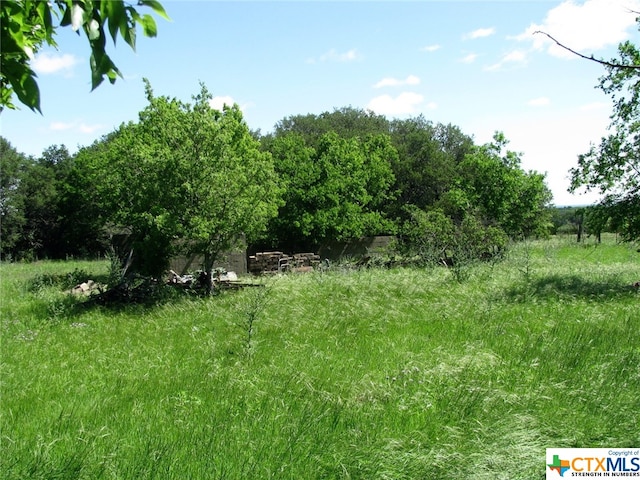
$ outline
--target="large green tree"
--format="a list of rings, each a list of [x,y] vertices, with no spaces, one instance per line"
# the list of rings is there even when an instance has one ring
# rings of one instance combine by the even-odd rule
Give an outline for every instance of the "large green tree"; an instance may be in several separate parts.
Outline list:
[[[118,34],[135,51],[137,26],[141,25],[144,36],[152,37],[156,36],[157,28],[154,18],[149,14],[140,14],[133,5],[122,0],[1,0],[0,5],[0,111],[6,107],[15,108],[12,99],[14,92],[19,101],[33,110],[40,111],[40,95],[35,73],[31,68],[31,62],[38,51],[45,45],[56,47],[57,26],[69,26],[80,35],[81,30],[86,36],[91,52],[90,61],[92,89],[100,85],[106,76],[112,84],[121,73],[106,52],[107,31],[115,44]],[[169,19],[161,3],[156,0],[138,0],[137,5],[141,7],[150,7],[152,11],[164,18]]]
[[[393,121],[391,125],[392,142],[398,151],[398,158],[393,167],[396,180],[395,188],[398,192],[398,201],[392,210],[394,215],[406,218],[405,205],[413,205],[421,209],[425,209],[435,204],[450,189],[456,184],[458,167],[467,153],[471,152],[473,145],[472,139],[461,132],[459,128],[452,125],[434,124],[420,116],[414,118]]]
[[[270,152],[261,152],[259,143],[251,134],[237,105],[218,111],[210,106],[211,95],[203,84],[192,104],[166,97],[155,97],[147,81],[146,92],[149,105],[140,113],[139,122],[126,124],[100,142],[80,154],[76,160],[95,186],[95,193],[101,200],[104,219],[131,232],[138,268],[143,273],[157,275],[165,269],[170,255],[180,251],[188,254],[197,253],[204,255],[206,271],[210,274],[217,256],[245,236],[250,241],[264,230],[268,220],[277,213],[280,191]]]
[[[423,208],[433,205],[440,197],[456,180],[456,165],[460,163],[473,146],[473,140],[454,125],[436,124],[420,116],[403,120],[389,120],[385,117],[372,112],[352,107],[343,107],[319,114],[294,115],[284,118],[275,125],[274,133],[262,138],[262,142],[268,150],[276,138],[292,133],[298,134],[307,146],[317,148],[323,135],[332,132],[345,139],[357,138],[364,139],[372,135],[390,135],[392,144],[399,154],[393,158],[392,168],[395,178],[393,189],[398,193],[397,201],[388,203],[385,208],[385,212],[392,217],[407,217],[403,206],[410,204]]]
[[[317,147],[323,135],[332,132],[343,138],[352,138],[357,137],[363,139],[370,135],[389,134],[390,123],[384,116],[378,115],[371,111],[349,106],[335,109],[331,112],[326,111],[320,114],[293,115],[285,118],[276,123],[273,134],[267,136],[266,141],[270,138],[277,137],[292,133],[300,135],[308,146]]]
[[[571,170],[571,192],[584,187],[588,190],[597,190],[604,195],[601,205],[605,208],[611,219],[611,226],[620,232],[628,240],[640,239],[640,50],[632,43],[628,41],[619,45],[617,59],[613,59],[609,62],[603,62],[608,73],[600,79],[599,88],[612,98],[614,107],[611,116],[610,135],[602,138],[599,145],[592,145],[590,151],[578,157],[578,165]]]
[[[3,259],[14,257],[16,253],[16,248],[21,236],[26,221],[24,209],[24,196],[19,187],[25,171],[30,163],[29,159],[14,148],[8,140],[0,136],[0,246]]]
[[[323,134],[315,146],[309,146],[302,135],[294,131],[277,136],[270,146],[278,172],[285,188],[284,205],[280,208],[278,217],[271,222],[269,230],[271,243],[292,248],[313,248],[329,239],[342,240],[389,231],[393,227],[383,213],[386,203],[394,198],[391,188],[394,179],[391,166],[398,155],[388,136],[380,134],[363,137],[344,138],[333,132]]]
[[[534,171],[526,172],[521,168],[519,155],[505,148],[508,142],[501,133],[496,133],[493,142],[479,146],[469,146],[456,131],[452,138],[456,138],[464,159],[455,156],[444,164],[450,172],[450,179],[443,179],[443,190],[431,199],[432,203],[422,206],[411,203],[405,206],[400,231],[400,249],[421,262],[428,263],[443,262],[453,267],[457,277],[461,272],[460,267],[479,259],[488,260],[503,252],[509,237],[516,239],[532,235],[546,235],[551,227],[549,205],[551,194],[545,183],[545,176]],[[427,155],[431,157],[435,154],[427,149]]]
[[[506,149],[508,142],[502,133],[495,133],[493,142],[475,148],[459,166],[460,183],[449,195],[449,199],[453,199],[455,204],[460,207],[466,204],[476,209],[478,213],[484,221],[499,227],[512,238],[534,235],[546,235],[552,227],[550,205],[553,196],[545,183],[545,175],[534,171],[523,171],[519,154]]]
[[[522,171],[519,156],[505,149],[507,142],[503,135],[497,135],[493,143],[477,147],[457,126],[432,123],[423,117],[389,121],[384,117],[349,107],[317,115],[297,115],[286,118],[277,124],[274,134],[263,138],[263,147],[274,154],[278,171],[286,186],[285,205],[270,226],[272,245],[314,246],[329,238],[342,239],[360,235],[405,230],[408,224],[413,233],[421,230],[423,222],[417,220],[434,209],[449,217],[452,227],[463,232],[488,232],[491,226],[512,237],[545,234],[550,226],[547,204],[552,199],[542,174]],[[393,183],[383,186],[369,187],[356,172],[363,163],[355,152],[371,138],[387,138],[384,166],[390,166]],[[357,192],[379,192],[381,199],[371,202],[367,197],[359,198]],[[369,172],[378,171],[374,164],[366,167]]]
[[[0,143],[0,165],[2,217],[2,257],[23,258],[65,258],[66,255],[78,253],[77,245],[70,245],[66,238],[67,232],[65,218],[61,209],[63,194],[66,187],[73,160],[65,146],[49,146],[39,158],[27,157],[18,152],[3,138]]]

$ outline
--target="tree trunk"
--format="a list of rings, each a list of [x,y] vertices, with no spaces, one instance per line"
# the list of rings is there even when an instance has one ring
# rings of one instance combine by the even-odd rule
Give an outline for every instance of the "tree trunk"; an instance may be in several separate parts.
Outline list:
[[[578,224],[577,241],[577,243],[580,243],[582,239],[583,230],[584,218],[584,209],[580,209],[576,211],[576,212]]]
[[[582,238],[583,229],[583,225],[581,221],[578,225],[577,239],[577,243],[580,243]]]
[[[213,264],[216,256],[211,253],[213,252],[206,251],[204,255],[205,284],[206,293],[211,295],[213,288],[213,278],[212,274]]]
[[[217,244],[214,244],[214,246],[207,249],[204,253],[204,266],[206,277],[206,283],[205,287],[208,294],[212,293],[214,284],[213,283],[214,278],[213,275],[213,266],[220,253],[220,250]]]

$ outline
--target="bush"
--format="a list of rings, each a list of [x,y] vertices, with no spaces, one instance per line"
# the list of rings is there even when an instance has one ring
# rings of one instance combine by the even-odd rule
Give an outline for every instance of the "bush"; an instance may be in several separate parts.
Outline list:
[[[34,292],[41,290],[44,288],[57,287],[63,290],[68,290],[81,283],[86,281],[90,278],[90,274],[85,270],[76,268],[73,271],[61,274],[40,274],[31,279],[28,283],[27,287],[29,291]]]
[[[410,218],[403,224],[401,239],[398,245],[400,252],[405,255],[414,258],[416,262],[425,265],[430,265],[439,263],[457,267],[481,260],[489,260],[500,256],[505,250],[508,239],[504,231],[500,228],[483,224],[477,216],[466,213],[458,224],[440,209],[436,209],[426,212],[414,206],[409,206],[407,210]]]
[[[418,262],[424,264],[434,264],[447,257],[447,251],[454,242],[455,234],[455,227],[451,218],[447,217],[442,210],[437,209],[426,212],[414,206],[410,206],[406,208],[410,218],[403,224],[401,232],[401,239],[398,245],[401,252],[411,257],[417,257]]]

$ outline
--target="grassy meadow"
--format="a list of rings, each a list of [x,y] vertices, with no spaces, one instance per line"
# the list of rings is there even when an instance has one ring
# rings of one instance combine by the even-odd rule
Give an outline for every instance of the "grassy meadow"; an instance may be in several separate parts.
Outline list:
[[[78,308],[78,300],[64,292],[85,272],[95,279],[108,274],[107,262],[49,262],[1,265],[0,424],[0,477],[10,479],[544,479],[546,447],[640,447],[640,293],[631,284],[640,279],[640,256],[635,245],[619,245],[610,237],[601,244],[577,244],[569,237],[515,244],[503,262],[465,267],[455,275],[445,267],[348,270],[337,266],[323,272],[262,279],[263,287],[224,292],[211,298],[177,297],[152,306]]]

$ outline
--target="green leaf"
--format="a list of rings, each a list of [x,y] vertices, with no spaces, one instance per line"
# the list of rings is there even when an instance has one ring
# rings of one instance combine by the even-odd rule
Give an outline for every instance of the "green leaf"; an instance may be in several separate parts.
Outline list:
[[[35,73],[28,69],[23,75],[19,82],[12,83],[13,88],[20,101],[34,111],[42,113],[40,107],[40,100],[39,89],[36,81],[35,80]]]
[[[45,42],[56,47],[55,37],[56,29],[53,24],[53,13],[60,19],[60,27],[70,26],[79,36],[80,29],[84,30],[91,48],[90,62],[92,90],[101,84],[105,76],[113,83],[122,75],[105,52],[106,42],[106,35],[110,34],[115,45],[119,33],[130,47],[135,51],[137,23],[141,25],[144,35],[154,38],[157,34],[156,20],[150,14],[140,15],[131,5],[121,0],[1,0],[0,4],[0,22],[2,26],[0,42],[2,53],[0,64],[2,75],[0,83],[0,109],[11,107],[11,97],[14,93],[21,101],[31,109],[40,111],[39,96],[35,74],[29,69],[29,62],[33,57],[32,52],[37,52]],[[156,13],[164,18],[169,19],[161,3],[154,1],[141,1],[138,5],[150,7]]]
[[[161,3],[156,0],[140,0],[137,5],[143,6],[147,6],[153,9],[154,12],[159,15],[166,20],[170,21],[170,18],[161,4]]]
[[[43,25],[46,39],[49,44],[53,41],[52,34],[53,36],[53,30],[51,14],[51,8],[47,2],[38,2],[36,5],[38,13]]]
[[[62,18],[60,24],[60,26],[67,26],[71,24],[71,6],[67,5],[67,6],[64,10]]]
[[[132,7],[126,7],[125,12],[126,10],[127,20],[120,25],[120,33],[122,37],[129,46],[135,51],[136,35],[135,29],[136,25],[136,21],[140,18],[138,14]]]
[[[92,80],[92,86],[91,91],[95,90],[103,81],[103,74],[99,68],[99,62],[96,56],[96,52],[92,52],[90,59],[91,74]]]
[[[122,75],[113,62],[111,62],[110,58],[107,57],[109,61],[110,67],[106,74],[111,84],[114,84],[116,81],[118,76],[122,78]]]
[[[129,44],[131,48],[135,51],[136,47],[136,30],[135,25],[127,27],[123,36],[123,37],[127,44]]]
[[[92,74],[92,91],[100,85],[104,79],[105,74],[112,84],[115,83],[117,76],[123,77],[121,73],[107,54],[102,50],[97,49],[92,52],[90,63]]]
[[[127,22],[127,18],[123,3],[122,1],[118,0],[104,2],[109,6],[105,8],[104,17],[106,22],[108,19],[108,28],[115,45],[116,42],[118,29],[122,29],[123,24],[126,29]]]
[[[144,14],[139,22],[142,24],[144,35],[148,37],[156,37],[157,33],[157,28],[156,23],[152,16],[148,14]]]

